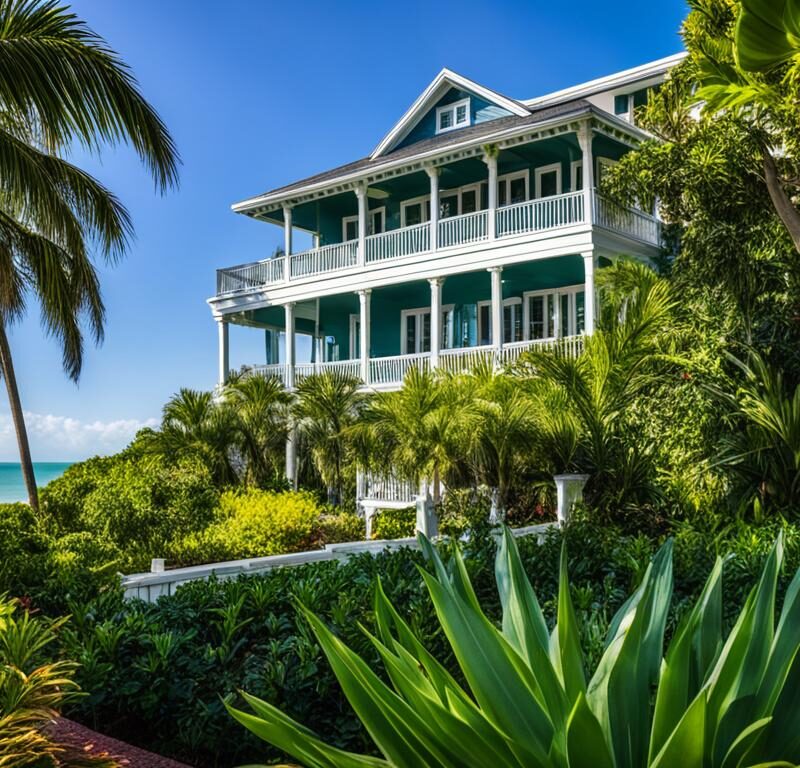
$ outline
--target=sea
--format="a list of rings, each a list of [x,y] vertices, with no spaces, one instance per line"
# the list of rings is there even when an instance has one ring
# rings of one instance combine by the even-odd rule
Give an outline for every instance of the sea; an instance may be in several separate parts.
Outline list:
[[[21,464],[14,462],[0,462],[0,503],[9,503],[23,501],[27,501],[27,494],[21,470]],[[71,466],[71,462],[34,462],[34,473],[38,487],[42,487],[63,474],[66,469]]]

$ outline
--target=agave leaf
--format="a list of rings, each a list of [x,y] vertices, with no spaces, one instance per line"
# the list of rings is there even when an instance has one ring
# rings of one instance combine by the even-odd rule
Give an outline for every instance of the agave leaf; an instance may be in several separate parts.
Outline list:
[[[705,681],[706,677],[720,650],[722,631],[722,578],[723,560],[718,558],[701,594],[694,606],[682,619],[674,635],[662,666],[654,712],[649,751],[651,761],[658,754],[675,728],[690,702],[694,699]]]
[[[655,759],[649,764],[650,768],[669,768],[676,765],[697,766],[703,765],[705,749],[704,739],[706,732],[705,723],[706,707],[707,701],[705,692],[701,692],[687,708],[683,710],[683,715],[675,728],[665,742]]]
[[[652,561],[639,588],[620,610],[612,622],[613,635],[589,684],[587,694],[588,702],[599,721],[612,748],[617,765],[629,766],[646,764],[650,727],[650,691],[658,676],[663,646],[663,635],[671,593],[672,575],[671,558],[672,546],[669,540],[658,551]]]
[[[307,609],[302,608],[349,702],[382,753],[396,768],[415,768],[420,765],[454,768],[458,763],[453,761],[442,746],[439,737],[407,703],[384,684],[363,660],[330,632],[323,622]]]
[[[584,694],[580,692],[568,719],[566,740],[568,768],[614,768],[615,763],[604,734],[603,729],[589,706]]]
[[[452,567],[450,571],[445,567],[436,549],[427,537],[419,532],[418,539],[425,558],[433,563],[437,577],[441,583],[451,584],[460,597],[472,605],[474,609],[481,611],[480,606],[468,577],[460,550],[455,549],[451,563]]]
[[[390,764],[379,758],[357,755],[329,746],[323,742],[311,731],[287,716],[274,706],[252,696],[243,693],[244,698],[257,714],[255,715],[239,710],[225,702],[226,709],[234,718],[260,738],[270,743],[299,760],[309,768],[386,768]]]

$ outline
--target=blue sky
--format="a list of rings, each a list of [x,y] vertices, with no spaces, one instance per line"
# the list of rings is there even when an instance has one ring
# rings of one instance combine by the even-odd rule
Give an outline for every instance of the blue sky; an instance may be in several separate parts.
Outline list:
[[[205,300],[214,290],[214,268],[265,258],[282,239],[281,229],[231,213],[232,202],[366,155],[444,65],[514,98],[529,98],[680,51],[678,29],[687,7],[679,0],[654,0],[644,3],[574,0],[570,3],[408,1],[404,3],[310,2],[171,0],[74,0],[73,7],[132,67],[145,94],[162,115],[176,139],[183,161],[180,188],[161,198],[129,150],[107,151],[99,158],[74,158],[111,188],[131,210],[137,235],[125,260],[117,268],[101,270],[108,315],[105,344],[88,350],[78,387],[63,377],[58,346],[43,336],[33,303],[26,321],[13,329],[11,340],[35,460],[74,460],[122,448],[139,426],[157,421],[163,404],[180,387],[211,388],[216,380],[216,329]],[[263,337],[258,332],[232,328],[231,366],[263,360]],[[0,409],[0,461],[17,459],[3,388]]]

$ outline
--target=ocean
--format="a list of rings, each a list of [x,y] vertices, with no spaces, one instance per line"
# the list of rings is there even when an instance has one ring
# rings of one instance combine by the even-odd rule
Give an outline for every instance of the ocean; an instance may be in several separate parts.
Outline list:
[[[22,475],[20,464],[15,462],[0,462],[0,503],[9,503],[21,501],[27,501],[27,495]],[[63,474],[72,462],[34,462],[34,473],[38,487],[42,487]]]

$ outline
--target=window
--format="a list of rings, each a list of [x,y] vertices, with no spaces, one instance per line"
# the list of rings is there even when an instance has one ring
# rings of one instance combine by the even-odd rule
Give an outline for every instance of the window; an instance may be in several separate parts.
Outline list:
[[[561,188],[561,163],[556,163],[546,166],[536,168],[535,173],[535,189],[537,198],[552,196],[560,194]]]
[[[431,315],[429,307],[420,309],[402,310],[401,315],[401,354],[410,354],[430,352],[431,348]],[[440,349],[447,349],[453,347],[453,336],[454,308],[452,304],[442,307],[441,332]]]
[[[385,207],[369,210],[368,219],[367,235],[382,233],[385,229]],[[343,242],[358,239],[358,215],[350,216],[342,218],[342,232]]]
[[[528,170],[504,175],[498,178],[498,205],[502,206],[516,203],[523,202],[529,199],[529,177]]]
[[[578,191],[583,189],[583,169],[582,160],[580,160],[571,162],[571,169],[570,190],[573,192]]]
[[[459,128],[468,126],[470,123],[470,100],[467,98],[460,101],[436,108],[436,134]]]
[[[350,314],[350,327],[349,340],[350,354],[349,359],[352,360],[360,359],[360,316],[357,314]]]
[[[581,334],[584,329],[584,294],[583,285],[559,288],[554,290],[529,292],[524,295],[524,314],[525,338],[531,340],[554,338]]]
[[[628,94],[619,94],[614,97],[614,114],[627,120],[630,119],[631,109],[631,96]]]
[[[522,299],[513,297],[503,300],[502,330],[504,343],[510,343],[523,340],[523,322]],[[492,344],[491,323],[491,301],[483,301],[478,303],[478,345],[485,346]]]
[[[416,198],[401,203],[401,227],[417,225],[429,221],[430,217],[430,200],[428,195],[423,197]]]

